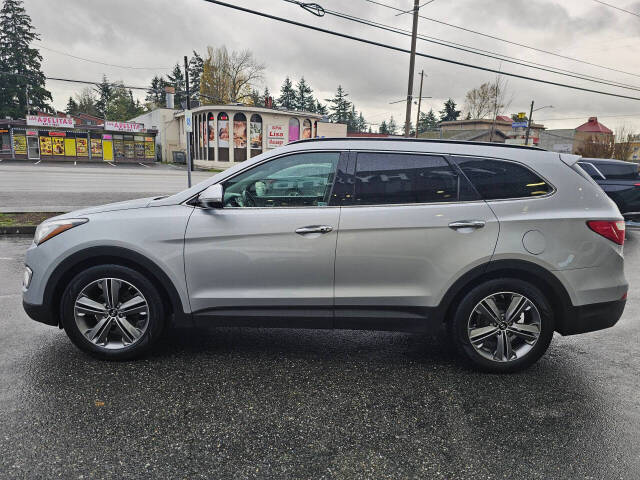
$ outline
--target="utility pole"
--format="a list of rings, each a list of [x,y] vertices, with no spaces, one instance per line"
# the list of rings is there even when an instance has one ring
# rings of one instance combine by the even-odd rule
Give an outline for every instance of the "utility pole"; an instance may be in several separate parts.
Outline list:
[[[191,133],[186,133],[187,155],[187,160],[188,182],[188,187],[191,187],[192,158],[191,151]],[[187,56],[184,56],[185,79],[186,95],[186,104],[187,110],[191,110],[189,82],[188,67],[188,63]],[[186,114],[185,116],[185,123],[186,121]]]
[[[421,76],[419,95],[417,117],[415,129],[415,137],[418,138],[418,129],[420,117],[421,107],[421,103],[423,86],[424,74],[424,70],[421,70],[420,74]]]
[[[405,137],[409,137],[410,133],[411,111],[411,106],[413,99],[413,82],[415,63],[416,46],[419,10],[419,0],[414,0],[412,33],[411,48],[408,84],[408,89],[406,107],[405,130]]]
[[[528,141],[530,133],[530,129],[532,121],[532,116],[534,104],[534,102],[532,99],[531,105],[529,118],[528,118],[526,134],[525,139],[525,146],[528,145]]]

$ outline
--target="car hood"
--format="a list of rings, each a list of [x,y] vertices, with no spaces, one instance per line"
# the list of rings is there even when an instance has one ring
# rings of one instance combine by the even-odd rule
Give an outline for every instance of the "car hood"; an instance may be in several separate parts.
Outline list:
[[[146,207],[158,197],[148,197],[144,198],[136,199],[101,205],[77,210],[55,217],[56,219],[69,218],[75,218],[98,213],[121,210],[129,209],[142,208]]]

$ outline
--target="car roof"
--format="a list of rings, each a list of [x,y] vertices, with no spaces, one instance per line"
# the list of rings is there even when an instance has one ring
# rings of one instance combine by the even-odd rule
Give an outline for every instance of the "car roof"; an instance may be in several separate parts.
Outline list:
[[[365,142],[415,142],[429,144],[471,145],[479,146],[522,149],[529,150],[538,150],[545,151],[544,149],[537,147],[521,145],[516,145],[501,143],[473,141],[440,139],[408,138],[403,137],[329,137],[325,138],[319,138],[301,139],[287,144],[292,145],[306,143],[329,142],[352,142],[356,143]]]
[[[628,165],[630,166],[635,165],[639,165],[635,162],[630,162],[621,160],[613,159],[590,158],[584,158],[584,157],[579,161],[586,161],[592,163],[606,164],[617,165]]]

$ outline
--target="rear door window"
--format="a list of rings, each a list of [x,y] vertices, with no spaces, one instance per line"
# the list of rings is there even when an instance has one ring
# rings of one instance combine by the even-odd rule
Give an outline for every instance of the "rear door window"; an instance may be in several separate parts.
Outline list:
[[[629,162],[629,164],[619,164],[601,163],[596,166],[603,174],[607,179],[638,179],[638,164]]]
[[[455,161],[468,178],[476,189],[485,200],[526,198],[545,195],[554,190],[541,177],[528,168],[520,164],[508,161],[468,157],[455,157]]]
[[[462,199],[476,199],[477,195],[463,177],[459,175],[443,157],[430,155],[394,153],[358,153],[355,176],[355,195],[354,204],[359,205],[375,205],[450,202]]]

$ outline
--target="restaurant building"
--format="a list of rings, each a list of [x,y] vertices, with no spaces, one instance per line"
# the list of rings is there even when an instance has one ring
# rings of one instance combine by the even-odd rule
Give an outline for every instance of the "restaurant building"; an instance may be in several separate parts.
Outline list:
[[[0,120],[0,159],[70,161],[101,162],[152,162],[156,160],[155,137],[157,132],[135,123],[87,119],[86,116],[73,116],[61,114],[56,116],[50,115],[27,115],[26,119],[11,120],[11,119]]]

